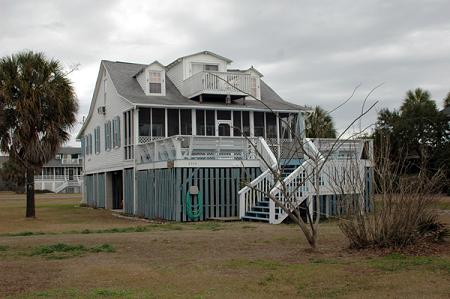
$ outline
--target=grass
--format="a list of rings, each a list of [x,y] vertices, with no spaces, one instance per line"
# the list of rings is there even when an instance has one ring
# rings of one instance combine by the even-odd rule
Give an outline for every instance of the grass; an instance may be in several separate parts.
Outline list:
[[[37,219],[24,220],[24,197],[0,193],[0,297],[21,298],[281,298],[319,298],[408,297],[447,298],[450,293],[450,250],[448,244],[442,245],[435,255],[410,256],[396,253],[383,256],[374,253],[348,251],[346,242],[334,221],[323,223],[320,230],[319,245],[317,252],[308,251],[308,245],[295,225],[272,225],[242,222],[146,223],[136,220],[113,217],[109,211],[79,207],[79,196],[69,195],[37,195]],[[444,220],[449,222],[450,215],[443,213]]]
[[[115,250],[113,246],[109,244],[104,244],[96,246],[91,247],[87,247],[81,244],[77,245],[70,245],[63,243],[59,243],[51,245],[44,245],[38,246],[33,249],[30,254],[32,256],[42,256],[48,259],[62,259],[81,256],[87,253],[91,253],[108,252],[108,253],[115,252]]]
[[[389,272],[399,272],[417,269],[420,269],[432,271],[447,271],[450,275],[450,259],[446,258],[435,257],[425,256],[408,256],[401,254],[397,253],[393,253],[386,256],[380,258],[370,259],[368,265],[378,270]]]

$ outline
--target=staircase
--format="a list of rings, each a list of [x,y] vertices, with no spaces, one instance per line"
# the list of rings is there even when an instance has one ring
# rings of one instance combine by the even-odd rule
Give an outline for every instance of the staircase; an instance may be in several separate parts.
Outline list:
[[[276,167],[281,167],[282,182],[275,182],[272,172],[267,166],[263,173],[239,191],[240,209],[240,218],[246,221],[256,221],[267,222],[273,224],[278,224],[288,217],[288,213],[279,207],[275,206],[275,202],[268,197],[267,194],[278,199],[286,207],[292,211],[302,204],[311,194],[308,190],[312,190],[311,181],[306,178],[311,178],[314,167],[311,160],[305,157],[306,160],[293,159],[289,160],[282,160],[278,163],[271,150],[267,147],[264,140],[260,140],[261,145],[260,149],[264,151],[264,155],[271,158],[271,169],[276,169]],[[323,156],[309,139],[306,139],[302,149],[322,160]],[[307,206],[308,210],[313,207]],[[268,165],[267,161],[264,165]]]
[[[254,205],[250,209],[245,212],[245,216],[241,217],[243,221],[254,221],[265,222],[270,223],[270,208],[271,202],[269,198],[266,196],[260,200],[256,201]],[[281,161],[282,169],[281,168],[282,173],[282,177],[285,179],[297,169],[302,163],[302,161],[297,160],[293,161]],[[278,207],[274,207],[275,215],[275,219],[278,223],[279,217],[283,211]]]

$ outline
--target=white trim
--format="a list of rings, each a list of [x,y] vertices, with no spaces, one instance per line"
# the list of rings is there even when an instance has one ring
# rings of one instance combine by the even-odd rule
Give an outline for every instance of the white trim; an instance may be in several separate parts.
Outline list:
[[[233,110],[246,111],[267,112],[271,110],[266,108],[249,108],[244,105],[237,107],[225,106],[227,107],[221,106],[202,106],[180,105],[174,105],[166,104],[168,105],[158,104],[147,104],[133,103],[133,105],[144,107],[164,108],[173,109],[188,109],[211,110]],[[308,112],[308,110],[298,110],[294,109],[290,110],[276,109],[272,109],[272,111],[276,112],[287,113],[293,113],[298,112],[296,113]]]
[[[193,168],[191,167],[200,168],[212,168],[216,167],[225,168],[231,168],[254,167],[260,167],[261,163],[257,160],[176,160],[172,162],[174,168]],[[153,169],[168,168],[168,161],[161,162],[149,163],[141,164],[136,165],[136,171],[148,169]]]

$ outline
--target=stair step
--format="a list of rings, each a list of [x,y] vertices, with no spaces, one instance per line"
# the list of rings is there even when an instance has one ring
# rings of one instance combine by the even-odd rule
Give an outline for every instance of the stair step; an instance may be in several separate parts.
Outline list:
[[[252,207],[250,211],[263,212],[269,212],[269,210],[270,210],[268,206],[256,206]]]
[[[250,216],[243,216],[242,218],[243,220],[254,221],[269,222],[269,219],[267,218],[262,218]]]
[[[252,216],[262,218],[269,218],[269,212],[260,212],[252,211],[248,211],[247,213],[246,211],[246,216]]]

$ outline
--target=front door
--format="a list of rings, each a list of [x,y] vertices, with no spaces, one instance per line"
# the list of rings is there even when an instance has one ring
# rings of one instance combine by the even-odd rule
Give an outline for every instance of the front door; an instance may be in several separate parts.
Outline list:
[[[232,136],[232,122],[228,120],[217,120],[217,135],[220,136]]]
[[[68,168],[68,171],[69,181],[72,181],[74,178],[74,172],[73,168]]]

